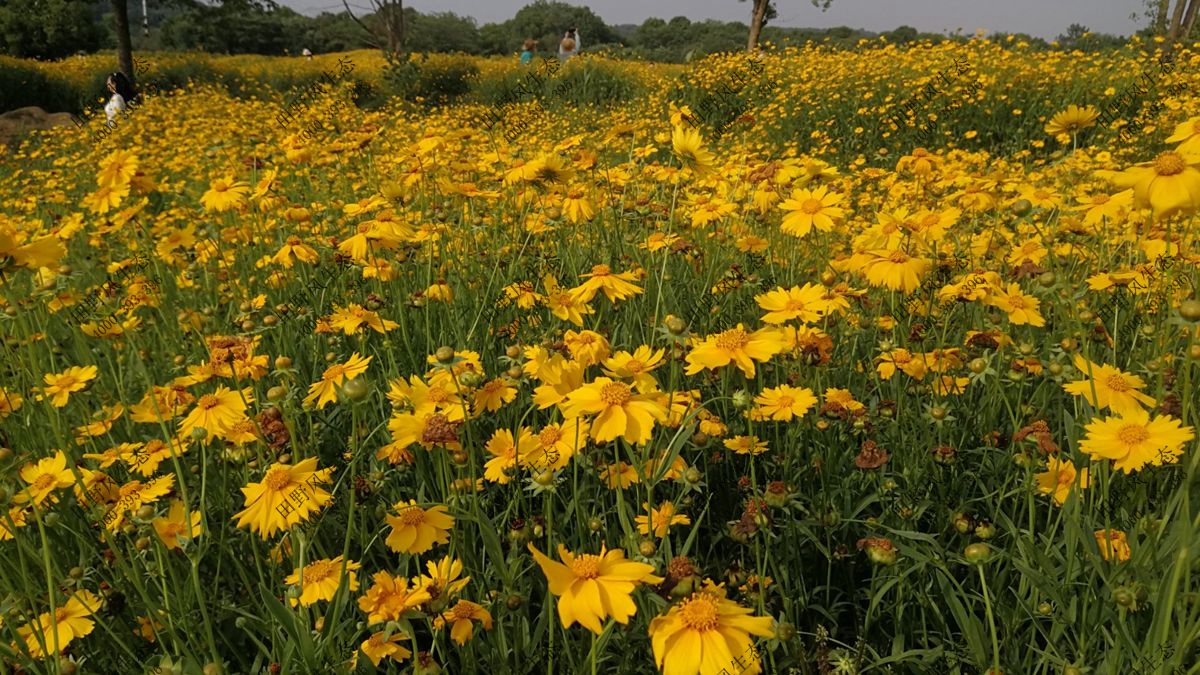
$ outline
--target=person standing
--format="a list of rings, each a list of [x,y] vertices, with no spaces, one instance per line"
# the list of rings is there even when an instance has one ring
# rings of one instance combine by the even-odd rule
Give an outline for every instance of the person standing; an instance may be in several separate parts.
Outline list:
[[[533,49],[536,47],[537,41],[532,39],[525,39],[523,46],[523,50],[520,56],[520,64],[524,66],[532,63],[534,56]]]
[[[113,94],[105,107],[108,128],[116,127],[115,119],[117,115],[126,111],[128,103],[135,102],[137,95],[132,84],[122,71],[111,73],[107,80],[107,89]]]
[[[578,51],[577,32],[575,28],[569,28],[566,32],[559,45],[559,59],[564,63],[572,57],[576,55]]]

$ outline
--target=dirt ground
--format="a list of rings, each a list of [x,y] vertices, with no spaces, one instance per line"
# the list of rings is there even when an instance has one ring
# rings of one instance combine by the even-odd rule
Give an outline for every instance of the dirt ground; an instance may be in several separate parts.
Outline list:
[[[58,126],[69,126],[73,125],[70,113],[48,113],[39,107],[32,106],[21,108],[0,114],[0,146],[8,145],[6,150],[14,147],[33,130],[47,129]]]

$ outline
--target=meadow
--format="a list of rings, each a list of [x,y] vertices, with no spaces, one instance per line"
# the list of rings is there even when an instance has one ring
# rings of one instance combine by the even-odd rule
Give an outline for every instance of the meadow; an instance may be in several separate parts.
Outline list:
[[[302,59],[143,54],[155,92],[101,139],[101,120],[36,133],[0,157],[0,659],[16,673],[610,673],[614,674],[835,673],[1041,674],[1200,673],[1200,499],[1196,437],[1200,343],[1196,214],[1200,207],[1200,46],[1134,42],[1120,50],[1082,54],[979,39],[961,43],[822,47],[712,56],[686,65],[635,63],[587,54],[514,96],[529,74],[512,60],[441,56],[389,62],[370,51]],[[102,106],[98,81],[113,59],[102,55],[45,63],[0,60],[75,111]],[[284,107],[328,70],[314,105],[281,123]]]

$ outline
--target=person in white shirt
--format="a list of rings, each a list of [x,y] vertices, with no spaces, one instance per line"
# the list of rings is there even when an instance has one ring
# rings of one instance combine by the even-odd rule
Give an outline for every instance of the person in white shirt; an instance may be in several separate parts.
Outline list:
[[[115,120],[117,115],[126,112],[128,102],[133,102],[137,95],[131,83],[124,73],[118,71],[111,74],[107,81],[107,88],[113,95],[105,106],[105,111],[108,127],[112,128],[116,126]]]
[[[578,31],[575,27],[571,27],[566,32],[563,39],[560,41],[559,52],[559,57],[560,61],[565,62],[572,57],[578,54],[581,45]]]

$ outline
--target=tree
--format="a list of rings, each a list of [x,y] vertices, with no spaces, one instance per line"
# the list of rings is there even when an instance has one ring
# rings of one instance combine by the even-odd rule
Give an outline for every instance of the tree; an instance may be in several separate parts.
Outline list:
[[[11,0],[0,3],[0,50],[17,57],[51,59],[67,56],[79,50],[92,51],[99,47],[101,36],[90,14],[88,3],[75,0]]]
[[[126,0],[111,0],[114,14],[119,63],[119,68],[132,83],[135,79],[132,54],[132,44],[129,27],[127,4]]]
[[[774,9],[771,4],[771,0],[753,0],[752,16],[750,26],[747,45],[747,51],[752,52],[757,48],[760,34],[763,27],[769,19],[768,12],[774,14]]]
[[[383,47],[382,43],[377,38],[381,32],[386,38],[386,51],[391,54],[395,54],[399,52],[404,43],[405,23],[403,0],[370,0],[371,5],[375,10],[371,17],[372,21],[377,27],[373,29],[356,17],[350,9],[347,0],[343,0],[346,11],[368,34],[377,39],[376,46]]]

